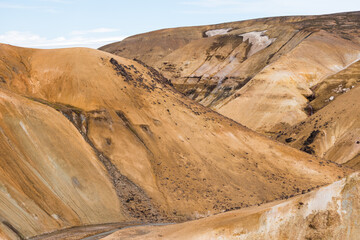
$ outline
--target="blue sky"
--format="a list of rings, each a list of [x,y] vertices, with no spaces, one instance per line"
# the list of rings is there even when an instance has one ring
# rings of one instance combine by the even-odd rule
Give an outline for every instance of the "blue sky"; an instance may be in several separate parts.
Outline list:
[[[286,0],[181,0],[177,1],[165,0],[101,0],[4,0],[0,0],[0,42],[20,46],[42,48],[74,47],[79,46],[96,48],[108,43],[121,40],[127,36],[163,28],[211,24],[255,18],[272,16],[320,14],[360,10],[360,0],[304,0],[300,1]]]

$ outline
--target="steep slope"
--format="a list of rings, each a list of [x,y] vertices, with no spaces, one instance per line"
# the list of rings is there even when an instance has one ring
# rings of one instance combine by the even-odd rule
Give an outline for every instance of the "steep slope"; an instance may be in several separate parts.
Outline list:
[[[331,160],[340,164],[346,164],[358,170],[360,169],[360,120],[360,102],[359,104],[360,89],[358,86],[340,95],[340,93],[332,92],[333,98],[336,94],[335,100],[324,102],[328,104],[306,120],[294,126],[281,129],[276,138],[278,140],[285,142],[294,147],[323,158]],[[335,87],[333,90],[337,91],[339,82],[347,81],[343,78],[333,78],[337,80],[335,83],[329,83],[329,85]],[[340,76],[348,76],[351,81],[351,74],[347,75],[342,73]],[[315,104],[319,105],[322,101],[319,101]]]
[[[106,171],[94,153],[75,128],[64,116],[51,108],[24,98],[5,90],[0,89],[0,159],[1,163],[0,172],[0,229],[6,233],[26,238],[40,233],[54,231],[60,228],[75,226],[123,221],[126,219]]]
[[[66,152],[63,157],[73,165],[71,171],[80,172],[89,183],[94,185],[93,194],[100,197],[92,203],[104,208],[104,219],[94,217],[96,221],[108,221],[112,215],[115,221],[180,221],[285,198],[306,192],[319,186],[330,183],[349,172],[329,162],[322,161],[302,152],[270,140],[200,105],[172,90],[167,80],[154,70],[142,64],[99,51],[81,48],[50,50],[25,49],[1,44],[0,49],[0,88],[27,97],[26,103],[31,101],[33,105],[47,109],[52,108],[60,113],[50,110],[59,117],[47,123],[53,131],[42,136],[49,146],[45,153],[51,151]],[[40,132],[38,125],[28,123],[29,113],[20,115],[24,125],[15,125],[16,121],[10,121],[7,135],[19,130],[22,137]],[[73,191],[68,185],[59,196],[59,206],[72,207],[68,197]],[[18,140],[19,147],[24,148],[24,156],[38,158],[38,154],[26,144],[28,140]],[[71,173],[46,169],[35,176],[45,179],[49,172],[54,179]],[[109,180],[95,178],[103,176],[104,168],[100,166],[98,172],[87,172],[87,166],[91,163],[96,166],[104,165]],[[0,160],[5,163],[10,155],[16,153],[10,148],[5,148]],[[27,236],[46,232],[42,226],[29,233],[20,228],[20,233]],[[69,139],[85,145],[81,151],[70,150],[77,144],[64,144]],[[40,188],[42,181],[25,179],[23,184],[33,184],[35,188]],[[8,214],[5,220],[15,227],[17,222],[16,216]],[[38,205],[49,203],[41,191]],[[37,223],[36,217],[30,210],[29,225]],[[6,193],[4,197],[13,209],[17,207]],[[84,203],[86,208],[86,201],[75,195],[76,204]],[[64,129],[70,131],[67,136],[55,135]],[[31,112],[30,106],[18,103],[19,107]],[[70,184],[82,184],[84,178],[78,178]],[[106,195],[100,193],[109,188],[108,180],[113,186]],[[52,168],[49,164],[41,162],[36,166]],[[105,184],[104,190],[90,180]],[[67,221],[67,225],[80,225],[84,223]],[[5,120],[12,114],[5,111],[2,116]],[[26,168],[21,175],[27,176],[32,173]],[[6,211],[7,207],[0,204],[0,210]],[[9,180],[2,180],[7,187]],[[42,145],[38,143],[36,149],[41,149]],[[102,197],[106,199],[112,203],[103,202]],[[87,157],[90,153],[94,158]],[[107,214],[107,208],[112,214]],[[65,224],[56,227],[63,228]]]
[[[345,40],[321,31],[313,34],[305,40],[300,43],[296,48],[281,57],[275,62],[267,66],[245,85],[244,87],[237,91],[233,97],[228,99],[223,105],[215,108],[221,113],[253,129],[261,131],[267,131],[272,129],[277,123],[283,123],[292,125],[306,119],[308,115],[306,108],[308,104],[308,97],[312,96],[311,87],[315,86],[328,76],[336,73],[360,59],[360,45],[356,45],[347,40]]]
[[[359,194],[360,186],[360,174],[356,173],[344,179],[310,193],[281,202],[272,203],[257,207],[225,213],[199,220],[185,223],[165,226],[153,226],[132,228],[121,230],[105,238],[106,240],[127,239],[237,239],[251,240],[270,239],[272,240],[285,239],[295,240],[300,239],[342,239],[347,240],[354,239],[358,239],[360,231],[358,223],[360,219],[360,198]]]
[[[189,97],[257,131],[266,132],[278,123],[295,124],[307,118],[307,110],[308,99],[312,94],[311,88],[327,77],[345,68],[360,58],[359,24],[360,12],[353,12],[318,16],[268,18],[206,26],[168,29],[137,35],[116,43],[105,46],[99,49],[130,58],[137,58],[158,69],[167,77],[172,80],[175,87]]]
[[[341,71],[336,74],[330,76],[326,78],[318,84],[311,88],[313,94],[310,100],[309,104],[314,113],[315,112],[326,106],[339,96],[351,90],[359,85],[360,81],[360,61],[358,61]]]

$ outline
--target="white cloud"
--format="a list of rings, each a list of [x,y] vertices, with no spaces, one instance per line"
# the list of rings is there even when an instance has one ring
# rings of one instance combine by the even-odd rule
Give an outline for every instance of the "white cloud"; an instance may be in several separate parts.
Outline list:
[[[95,37],[77,36],[69,36],[71,37],[60,36],[55,38],[49,39],[33,33],[29,32],[10,31],[0,35],[0,42],[23,47],[40,48],[50,48],[73,47],[84,47],[97,48],[101,46],[106,44],[124,39],[124,36]]]
[[[27,32],[9,31],[2,35],[0,35],[0,41],[3,42],[15,42],[36,41],[44,41],[45,39],[46,38],[41,38],[40,36]]]

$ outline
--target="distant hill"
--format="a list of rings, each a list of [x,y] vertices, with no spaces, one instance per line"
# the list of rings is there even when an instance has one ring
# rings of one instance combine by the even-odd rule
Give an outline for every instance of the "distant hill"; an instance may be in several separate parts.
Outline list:
[[[183,93],[187,96],[252,129],[265,133],[271,131],[278,123],[293,125],[299,123],[307,118],[310,113],[319,109],[308,104],[314,98],[322,99],[329,94],[329,89],[319,88],[314,95],[313,89],[323,84],[323,80],[346,68],[360,59],[360,12],[350,12],[318,16],[302,16],[266,18],[204,26],[167,29],[137,35],[127,38],[122,41],[104,46],[99,49],[124,57],[139,59],[159,70],[172,81],[176,89]],[[359,81],[356,80],[346,84],[347,88],[352,85],[356,87]]]

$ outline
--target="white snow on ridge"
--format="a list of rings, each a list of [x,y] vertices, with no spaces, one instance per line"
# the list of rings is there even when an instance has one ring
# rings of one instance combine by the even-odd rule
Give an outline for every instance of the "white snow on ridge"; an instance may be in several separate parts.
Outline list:
[[[265,30],[266,31],[256,32],[256,31],[238,35],[243,37],[243,41],[245,41],[249,40],[249,44],[250,42],[252,45],[247,57],[249,57],[258,52],[264,49],[274,42],[277,39],[275,38],[268,39],[270,38],[264,34],[267,31]]]
[[[206,37],[212,37],[218,35],[222,35],[226,34],[231,30],[233,29],[231,28],[224,28],[226,29],[221,29],[209,30],[204,33],[208,36]]]

